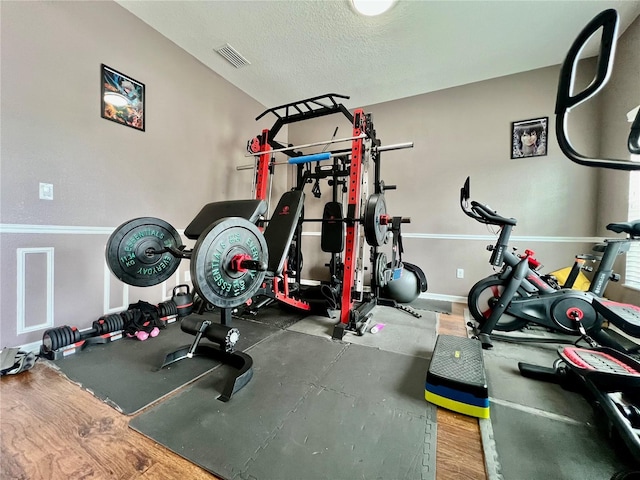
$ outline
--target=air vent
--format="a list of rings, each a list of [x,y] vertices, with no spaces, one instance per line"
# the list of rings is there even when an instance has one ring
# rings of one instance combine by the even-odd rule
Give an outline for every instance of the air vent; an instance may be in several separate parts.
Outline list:
[[[216,49],[217,53],[218,53],[233,65],[234,67],[239,68],[250,65],[250,62],[237,51],[229,44],[225,44],[225,45]]]

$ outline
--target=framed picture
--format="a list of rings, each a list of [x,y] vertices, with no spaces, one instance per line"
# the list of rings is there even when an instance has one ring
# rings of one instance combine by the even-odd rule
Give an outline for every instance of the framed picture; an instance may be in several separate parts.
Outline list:
[[[142,131],[145,131],[145,85],[128,76],[121,73],[103,64],[101,66],[101,117]]]
[[[548,117],[512,122],[511,127],[511,159],[517,158],[543,156],[547,154]]]

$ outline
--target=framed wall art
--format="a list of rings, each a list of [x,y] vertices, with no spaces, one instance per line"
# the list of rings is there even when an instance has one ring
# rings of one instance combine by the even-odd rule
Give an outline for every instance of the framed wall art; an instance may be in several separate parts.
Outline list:
[[[102,64],[101,67],[101,117],[142,131],[145,131],[145,85],[128,76]]]
[[[548,117],[512,122],[511,127],[511,158],[513,159],[526,157],[547,156]]]

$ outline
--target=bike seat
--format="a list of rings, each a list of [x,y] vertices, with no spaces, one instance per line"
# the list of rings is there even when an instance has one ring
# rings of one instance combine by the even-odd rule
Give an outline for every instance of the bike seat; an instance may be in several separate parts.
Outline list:
[[[636,221],[613,223],[611,223],[606,226],[607,229],[616,233],[625,233],[629,234],[632,238],[636,237],[640,237],[640,220],[634,220]]]

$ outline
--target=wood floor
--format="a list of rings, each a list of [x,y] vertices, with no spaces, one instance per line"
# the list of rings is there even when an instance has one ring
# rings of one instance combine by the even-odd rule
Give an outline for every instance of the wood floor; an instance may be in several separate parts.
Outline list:
[[[38,363],[32,370],[19,375],[1,377],[0,386],[0,478],[16,480],[101,479],[183,479],[196,480],[217,478],[142,435],[128,428],[129,417],[120,414],[59,374],[43,363]],[[436,471],[437,480],[486,479],[478,422],[473,418],[438,409],[438,429]],[[453,315],[440,315],[440,333],[465,336],[463,305],[455,305]]]

